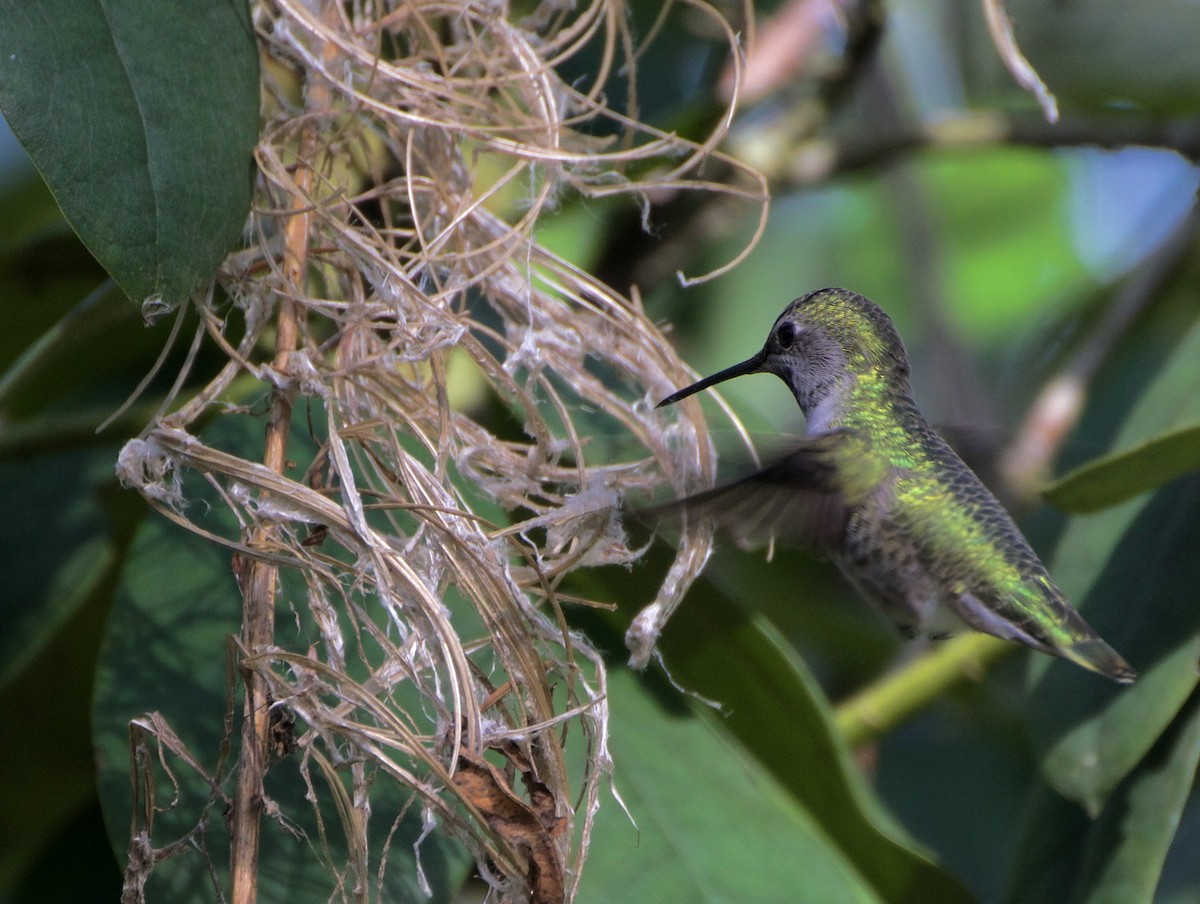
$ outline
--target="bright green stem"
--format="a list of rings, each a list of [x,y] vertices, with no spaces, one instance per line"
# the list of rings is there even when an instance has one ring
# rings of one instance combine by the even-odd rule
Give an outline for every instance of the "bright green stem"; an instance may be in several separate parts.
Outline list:
[[[835,719],[838,728],[848,746],[852,749],[874,740],[905,721],[956,685],[968,680],[979,680],[990,663],[1017,648],[1014,644],[983,634],[970,634],[952,640],[866,688],[836,708]]]

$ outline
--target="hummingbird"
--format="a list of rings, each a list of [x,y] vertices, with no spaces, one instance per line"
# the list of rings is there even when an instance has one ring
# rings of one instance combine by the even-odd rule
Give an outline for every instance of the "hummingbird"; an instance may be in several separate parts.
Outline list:
[[[825,552],[860,595],[880,608],[905,637],[945,637],[967,628],[1000,637],[1064,659],[1123,684],[1133,683],[1137,672],[1091,628],[1067,600],[1004,507],[923,417],[912,396],[909,363],[903,343],[889,316],[871,300],[842,288],[825,288],[796,299],[778,317],[761,352],[664,398],[657,407],[670,405],[721,382],[748,374],[771,373],[784,380],[805,415],[806,433],[782,459],[749,477],[678,501],[669,507],[684,517],[713,519],[745,546],[776,540]]]

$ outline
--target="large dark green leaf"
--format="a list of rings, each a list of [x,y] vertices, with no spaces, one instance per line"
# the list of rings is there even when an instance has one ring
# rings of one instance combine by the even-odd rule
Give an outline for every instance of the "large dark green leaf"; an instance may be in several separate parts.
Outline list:
[[[0,607],[0,687],[22,670],[63,624],[68,621],[105,580],[111,580],[118,563],[118,529],[102,501],[102,491],[116,483],[111,466],[116,447],[109,445],[94,450],[45,456],[33,460],[0,463],[0,485],[4,486],[6,514],[0,521],[0,574],[4,575],[5,601]]]
[[[748,760],[709,720],[697,718],[677,692],[660,686],[661,703],[656,703],[650,688],[623,669],[610,675],[609,691],[615,788],[629,809],[629,817],[612,801],[606,801],[599,814],[579,899],[582,904],[630,900],[738,904],[742,902],[878,902],[889,900],[878,895],[826,832],[759,763]]]
[[[686,607],[664,633],[661,645],[673,677],[685,687],[720,703],[721,712],[710,716],[745,747],[820,825],[880,897],[889,902],[970,901],[970,896],[955,879],[939,868],[892,818],[863,780],[836,732],[824,696],[803,663],[762,617],[745,617],[705,581],[695,586]],[[770,564],[764,561],[758,586],[774,577]]]
[[[1200,618],[1195,589],[1200,583],[1200,479],[1188,478],[1148,498],[1136,499],[1095,516],[1073,518],[1060,544],[1053,568],[1068,597],[1081,601],[1090,622],[1143,674],[1136,685],[1123,690],[1062,664],[1036,663],[1034,688],[1030,706],[1030,724],[1050,784],[1091,811],[1098,812],[1108,794],[1151,747],[1197,684]],[[1200,326],[1193,326],[1131,413],[1115,443],[1119,448],[1200,419]]]
[[[1200,653],[1200,613],[1196,606],[1195,588],[1200,585],[1200,559],[1194,552],[1200,545],[1200,481],[1192,479],[1162,491],[1119,536],[1084,603],[1084,611],[1101,610],[1095,626],[1143,672],[1135,685],[1124,689],[1082,673],[1055,665],[1035,686],[1030,707],[1030,722],[1035,742],[1042,754],[1043,769],[1052,787],[1096,813],[1108,795],[1154,743],[1195,687]],[[1106,549],[1102,525],[1094,524],[1091,534],[1067,535],[1068,544],[1091,542]],[[1107,520],[1118,521],[1127,515],[1122,506]]]
[[[1200,761],[1200,701],[1193,699],[1134,772],[1117,787],[1097,820],[1089,820],[1082,810],[1044,786],[1037,790],[1007,898],[1015,904],[1063,904],[1067,902],[1118,904],[1153,900],[1165,856],[1173,840]]]
[[[251,154],[257,135],[259,89],[256,48],[244,0],[167,0],[148,4],[131,0],[0,0],[0,107],[79,236],[126,293],[137,301],[157,296],[169,303],[177,302],[211,274],[237,238],[248,214],[252,184]]]

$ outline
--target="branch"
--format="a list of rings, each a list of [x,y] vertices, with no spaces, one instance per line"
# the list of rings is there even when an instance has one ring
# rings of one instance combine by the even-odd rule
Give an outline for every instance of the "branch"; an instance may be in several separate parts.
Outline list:
[[[1164,287],[1194,247],[1200,216],[1193,210],[1153,254],[1144,260],[1123,282],[1085,340],[1060,369],[1046,383],[1029,409],[1017,433],[1000,458],[1000,470],[1009,489],[1025,502],[1032,502],[1044,486],[1061,446],[1082,417],[1092,383],[1116,346],[1139,315],[1159,297]]]
[[[903,125],[889,131],[881,131],[875,122],[864,124],[863,129],[796,141],[774,134],[789,128],[784,116],[753,134],[741,134],[737,139],[739,145],[753,145],[761,150],[753,155],[758,168],[781,189],[818,183],[838,175],[877,168],[917,152],[940,149],[957,150],[1012,145],[1045,148],[1088,146],[1112,149],[1134,146],[1156,147],[1173,150],[1191,161],[1200,160],[1200,119],[1159,119],[1138,115],[1123,115],[1103,118],[1065,117],[1053,126],[1038,118],[989,111],[967,114],[935,123]],[[768,160],[762,149],[779,148],[781,153]]]
[[[861,691],[837,707],[835,713],[836,724],[847,745],[852,749],[873,741],[904,722],[958,685],[970,681],[978,681],[992,662],[1021,647],[988,635],[971,634],[949,641]]]
[[[1057,122],[1059,113],[1056,99],[1018,47],[1012,27],[1012,23],[1000,0],[983,0],[983,7],[988,27],[997,51],[1006,67],[1020,86],[1034,95],[1043,111],[1046,121],[1052,124]]]
[[[270,697],[264,677],[254,668],[244,668],[245,696],[237,780],[231,827],[232,904],[256,904],[264,776],[270,757]],[[284,226],[283,277],[289,292],[279,297],[273,370],[286,375],[291,355],[299,345],[300,317],[294,298],[303,296],[308,255],[308,239],[312,215],[310,198],[315,176],[311,163],[317,152],[317,125],[309,125],[302,132],[289,218]],[[258,559],[252,562],[243,585],[242,648],[252,657],[274,647],[274,620],[278,567]],[[264,465],[279,474],[284,473],[292,416],[292,392],[285,384],[272,387],[263,459]],[[255,549],[270,546],[277,528],[256,525],[248,544]],[[308,90],[311,106],[328,104],[328,88],[314,85]]]

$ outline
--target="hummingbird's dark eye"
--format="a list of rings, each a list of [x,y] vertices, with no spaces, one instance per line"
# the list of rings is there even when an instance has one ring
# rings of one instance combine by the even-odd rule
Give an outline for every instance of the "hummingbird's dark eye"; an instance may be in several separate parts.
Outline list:
[[[778,344],[781,349],[786,350],[790,348],[794,342],[796,331],[796,327],[791,322],[784,322],[777,330],[776,337]]]

